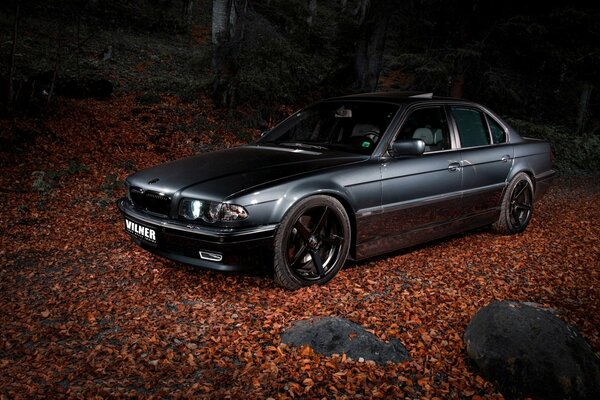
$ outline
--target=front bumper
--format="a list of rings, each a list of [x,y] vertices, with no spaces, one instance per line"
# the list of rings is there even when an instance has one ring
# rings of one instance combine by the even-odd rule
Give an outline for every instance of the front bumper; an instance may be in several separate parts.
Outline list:
[[[117,206],[125,218],[135,223],[154,230],[156,234],[156,243],[151,243],[130,233],[134,241],[143,248],[160,256],[180,262],[207,269],[226,272],[243,271],[253,271],[263,269],[272,258],[273,246],[273,239],[278,225],[274,224],[240,229],[203,227],[151,216],[140,212],[133,208],[127,199],[123,198],[117,202]],[[217,261],[215,255],[219,255],[223,258]]]

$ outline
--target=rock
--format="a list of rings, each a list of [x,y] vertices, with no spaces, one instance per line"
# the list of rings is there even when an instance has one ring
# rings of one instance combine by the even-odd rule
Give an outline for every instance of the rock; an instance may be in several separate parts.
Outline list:
[[[499,390],[508,398],[530,396],[546,399],[600,399],[600,359],[576,330],[570,327],[550,312],[543,309],[522,303],[502,301],[492,303],[477,312],[466,329],[464,339],[468,355],[475,361],[486,379],[498,382]]]
[[[295,322],[281,337],[283,343],[293,346],[309,345],[315,353],[328,356],[334,354],[345,354],[355,360],[371,360],[379,364],[390,362],[399,363],[410,359],[406,349],[398,340],[393,339],[388,343],[383,342],[367,331],[361,326],[342,318],[325,317]]]

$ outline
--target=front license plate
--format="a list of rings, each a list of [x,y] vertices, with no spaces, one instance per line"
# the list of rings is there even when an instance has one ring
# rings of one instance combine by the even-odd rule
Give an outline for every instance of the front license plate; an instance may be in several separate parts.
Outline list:
[[[130,234],[145,241],[146,242],[155,245],[157,244],[156,234],[156,230],[143,225],[125,218],[125,230]]]

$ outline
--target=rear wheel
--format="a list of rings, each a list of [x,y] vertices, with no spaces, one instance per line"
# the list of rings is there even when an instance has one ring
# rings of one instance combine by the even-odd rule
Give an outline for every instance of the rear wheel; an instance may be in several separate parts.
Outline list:
[[[493,226],[496,231],[505,234],[512,234],[521,232],[525,230],[532,216],[533,210],[533,199],[534,193],[531,178],[525,173],[521,172],[514,177],[509,184],[505,192],[502,200],[500,216],[498,220]]]
[[[324,284],[333,278],[345,263],[349,251],[351,235],[351,229],[347,213],[339,201],[329,196],[314,196],[302,200],[289,211],[284,218],[275,236],[274,250],[274,279],[280,285],[288,289],[294,290],[304,286],[315,284]]]

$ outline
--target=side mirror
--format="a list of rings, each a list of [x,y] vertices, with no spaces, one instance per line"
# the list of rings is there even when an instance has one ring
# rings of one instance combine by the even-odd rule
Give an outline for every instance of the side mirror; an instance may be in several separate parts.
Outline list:
[[[403,139],[394,141],[392,144],[391,149],[391,153],[393,157],[419,156],[423,154],[426,146],[424,141],[420,139]]]
[[[264,130],[266,131],[262,131],[260,135],[261,138],[267,135],[270,131],[271,130]]]

